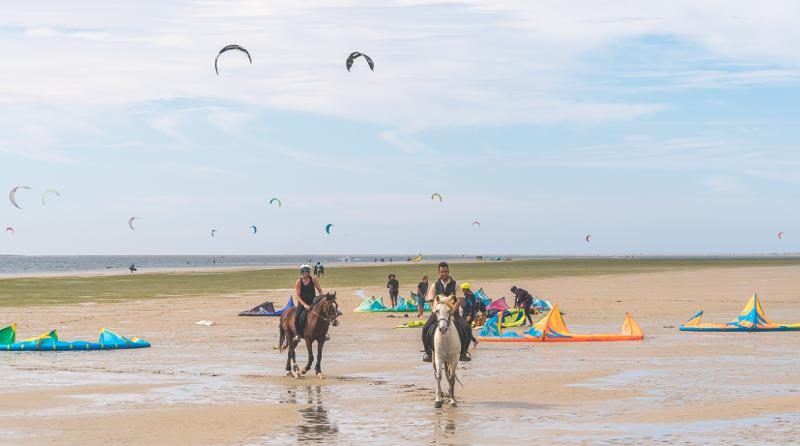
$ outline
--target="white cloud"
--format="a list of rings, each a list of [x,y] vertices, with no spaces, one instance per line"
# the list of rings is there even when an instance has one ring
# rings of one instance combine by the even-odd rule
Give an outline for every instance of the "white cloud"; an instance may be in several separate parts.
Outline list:
[[[151,118],[150,124],[153,128],[163,133],[173,139],[181,143],[185,143],[189,141],[189,139],[181,130],[180,117],[176,114],[163,114],[152,119]]]
[[[419,141],[412,133],[396,130],[389,130],[379,133],[379,137],[386,142],[398,148],[404,152],[410,154],[432,153],[433,151],[430,147]]]
[[[741,182],[731,177],[719,176],[713,176],[705,179],[705,185],[714,192],[718,193],[740,195],[746,194],[750,193],[750,189]]]

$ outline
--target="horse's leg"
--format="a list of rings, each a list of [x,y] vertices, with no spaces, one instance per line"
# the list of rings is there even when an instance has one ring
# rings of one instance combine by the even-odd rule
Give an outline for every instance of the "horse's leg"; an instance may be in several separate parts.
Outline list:
[[[305,375],[309,369],[310,369],[314,359],[313,350],[313,339],[306,339],[306,344],[308,356],[307,362],[306,366],[302,369],[301,374]]]
[[[300,378],[300,371],[299,367],[296,362],[296,349],[294,343],[290,343],[290,351],[291,367],[291,371],[292,375],[296,378]]]
[[[316,374],[319,379],[325,378],[321,371],[322,352],[325,341],[323,336],[321,340],[317,341],[318,346],[317,347],[317,360],[316,364],[315,369]]]
[[[441,381],[442,375],[441,364],[438,358],[436,358],[436,352],[434,348],[434,364],[435,378],[437,382],[437,388],[435,402],[435,408],[441,408],[443,403],[443,394],[441,386]]]
[[[448,365],[446,369],[449,388],[449,396],[451,401],[450,403],[451,407],[456,407],[457,403],[454,391],[455,389],[457,361]]]

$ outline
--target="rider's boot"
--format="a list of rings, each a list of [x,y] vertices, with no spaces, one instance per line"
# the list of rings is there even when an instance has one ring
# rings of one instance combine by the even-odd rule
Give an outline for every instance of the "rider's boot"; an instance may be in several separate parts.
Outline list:
[[[460,356],[459,361],[464,362],[472,361],[471,360],[471,356],[469,352],[461,352]]]
[[[424,362],[428,362],[428,363],[432,362],[432,355],[430,351],[425,351],[422,361]]]

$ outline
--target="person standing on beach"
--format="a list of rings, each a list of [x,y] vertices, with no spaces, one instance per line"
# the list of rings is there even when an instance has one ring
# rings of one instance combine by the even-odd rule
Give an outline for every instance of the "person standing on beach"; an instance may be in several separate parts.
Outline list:
[[[417,317],[423,317],[424,311],[425,299],[427,295],[429,285],[428,280],[429,280],[427,275],[424,275],[418,285],[416,295],[416,299],[415,304],[417,307]]]
[[[464,302],[462,308],[463,315],[467,323],[471,326],[476,317],[477,309],[476,301],[476,297],[472,291],[470,283],[465,282],[461,286],[462,291],[464,295]]]
[[[307,263],[300,266],[300,278],[296,281],[294,302],[296,307],[295,322],[296,335],[292,341],[296,343],[299,342],[305,329],[307,319],[306,314],[311,308],[317,295],[314,290],[318,291],[319,295],[324,294],[320,284],[318,278],[311,276],[311,268]]]
[[[319,267],[320,263],[318,262],[314,265],[313,270],[313,276],[315,277],[319,277]]]
[[[438,266],[439,278],[432,287],[429,287],[426,300],[430,302],[434,301],[435,297],[439,295],[447,297],[453,296],[458,297],[457,292],[458,288],[455,281],[450,275],[449,270],[449,266],[447,262],[440,262]],[[457,307],[453,317],[453,323],[458,332],[461,344],[460,361],[471,361],[471,357],[467,350],[471,339],[477,347],[478,342],[473,336],[466,322],[459,312]],[[423,362],[432,362],[433,336],[433,330],[437,322],[436,312],[432,312],[422,330],[422,340],[424,351]]]
[[[389,274],[388,278],[387,287],[389,291],[389,294],[391,302],[391,307],[393,308],[397,306],[398,297],[399,293],[399,282],[396,278],[395,274]]]
[[[324,265],[320,263],[319,262],[318,273],[318,277],[320,278],[324,278]]]
[[[525,313],[525,317],[527,321],[530,325],[533,325],[531,314],[531,307],[533,303],[533,298],[531,294],[526,290],[519,288],[513,285],[510,290],[510,291],[515,294],[514,308],[522,308]],[[524,326],[524,320],[523,323]]]

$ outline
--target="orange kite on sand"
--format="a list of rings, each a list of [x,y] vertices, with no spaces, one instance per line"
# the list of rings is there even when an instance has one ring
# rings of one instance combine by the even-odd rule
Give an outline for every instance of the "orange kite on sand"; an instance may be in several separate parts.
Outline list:
[[[480,342],[597,342],[642,340],[645,334],[630,314],[626,314],[620,334],[575,334],[570,332],[566,325],[556,304],[548,314],[527,331],[522,333],[514,332],[503,333],[497,322],[497,316],[489,319],[477,337]]]

